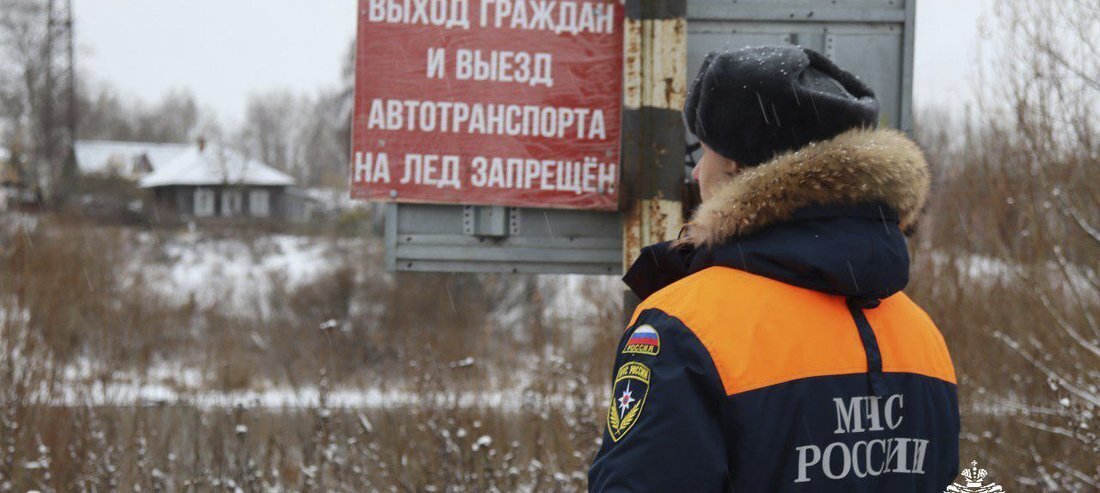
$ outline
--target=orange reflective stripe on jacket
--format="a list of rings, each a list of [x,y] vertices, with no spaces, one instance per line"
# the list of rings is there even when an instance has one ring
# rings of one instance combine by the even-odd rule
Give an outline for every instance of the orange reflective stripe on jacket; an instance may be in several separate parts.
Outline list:
[[[794,286],[732,268],[711,267],[679,281],[646,299],[635,311],[631,325],[644,310],[655,308],[675,317],[692,330],[711,356],[727,394],[731,395],[809,377],[867,372],[866,354],[844,298]],[[914,373],[956,384],[956,375],[942,336],[928,316],[902,292],[881,301],[877,308],[864,310],[873,329],[881,352],[884,372]]]

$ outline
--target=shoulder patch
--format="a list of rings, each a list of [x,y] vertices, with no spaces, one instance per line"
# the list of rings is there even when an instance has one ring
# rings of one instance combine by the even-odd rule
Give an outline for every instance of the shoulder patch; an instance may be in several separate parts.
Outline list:
[[[660,337],[657,331],[652,325],[644,324],[635,329],[628,340],[622,352],[624,354],[631,353],[655,356],[659,353],[660,347]]]
[[[631,361],[622,365],[617,372],[614,382],[612,400],[607,417],[608,430],[612,440],[616,442],[623,438],[638,420],[645,402],[649,388],[651,369],[642,363]]]

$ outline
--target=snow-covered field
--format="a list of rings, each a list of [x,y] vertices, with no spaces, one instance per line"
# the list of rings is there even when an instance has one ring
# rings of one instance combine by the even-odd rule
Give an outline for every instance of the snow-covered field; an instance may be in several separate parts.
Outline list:
[[[344,239],[336,240],[303,236],[275,235],[246,240],[239,238],[210,238],[198,233],[188,233],[158,238],[146,232],[139,236],[138,253],[132,257],[128,270],[134,278],[140,277],[153,291],[178,304],[193,302],[201,309],[218,307],[229,312],[248,313],[259,309],[263,315],[270,309],[269,301],[276,286],[290,290],[316,280],[332,272],[347,261],[344,255],[350,250],[374,248],[371,242]]]
[[[124,286],[137,286],[175,305],[215,311],[238,318],[264,320],[280,295],[325,279],[339,269],[352,268],[355,272],[378,274],[381,244],[376,240],[278,234],[252,237],[216,236],[201,231],[157,232],[122,230],[126,250],[122,270]],[[102,363],[82,357],[61,370],[61,384],[39,400],[58,406],[95,405],[111,406],[183,404],[204,408],[258,407],[271,408],[311,408],[320,405],[321,391],[306,378],[306,384],[294,387],[262,377],[253,379],[243,391],[214,391],[215,371],[193,367],[163,352],[152,365],[139,372],[111,370]],[[439,392],[426,396],[400,382],[372,382],[366,377],[326,393],[326,404],[333,407],[390,408],[430,402],[445,406],[489,408],[515,412],[532,399],[553,401],[557,407],[576,405],[574,395],[536,396],[530,393],[531,369],[510,369],[507,385],[492,379],[485,388]],[[543,301],[543,318],[572,331],[574,344],[584,344],[594,330],[607,330],[596,326],[599,306],[591,297],[605,297],[617,304],[622,292],[616,276],[541,276],[536,282]],[[522,334],[524,290],[514,288],[490,315],[491,325]],[[445,363],[456,371],[485,363],[468,356]],[[4,220],[11,228],[33,231],[36,225],[31,215],[15,224]],[[338,319],[321,323],[321,329],[346,323]],[[361,300],[360,307],[369,306],[374,300]]]
[[[950,264],[969,279],[987,285],[994,283],[1036,282],[1027,278],[1027,273],[1018,266],[1004,260],[977,254],[973,254],[962,256],[952,255],[935,250],[932,254],[932,262],[938,273]],[[1054,283],[1061,283],[1068,279],[1071,286],[1082,293],[1096,292],[1090,287],[1100,283],[1100,273],[1081,265],[1067,265],[1064,272],[1056,262],[1050,262],[1047,266],[1047,279]],[[1092,298],[1092,303],[1100,303],[1100,299]]]
[[[185,391],[164,384],[115,382],[94,382],[83,385],[67,385],[42,401],[54,406],[135,406],[184,405],[206,410],[235,408],[294,409],[309,409],[321,407],[322,392],[314,386],[300,388],[278,387],[259,390],[224,392],[205,390]],[[350,389],[333,389],[324,393],[324,406],[330,408],[363,409],[392,409],[415,406],[444,408],[487,409],[501,412],[516,413],[535,405],[545,405],[561,410],[570,410],[579,405],[592,406],[597,396],[601,399],[607,392],[587,394],[582,398],[564,393],[545,395],[520,387],[508,389],[469,391],[429,392],[371,387]]]
[[[267,310],[275,288],[290,290],[316,281],[358,259],[365,258],[382,248],[378,242],[361,239],[338,239],[280,234],[246,240],[239,238],[211,238],[198,233],[185,233],[169,236],[157,236],[143,232],[127,270],[132,279],[140,279],[156,293],[178,304],[194,302],[200,309],[216,308],[240,314],[255,313],[255,309]],[[587,292],[605,293],[618,297],[622,286],[616,276],[548,275],[539,278],[539,288],[546,296],[547,313],[550,317],[582,320],[593,315],[593,308],[581,286],[587,286]],[[513,322],[510,310],[503,309],[499,311],[500,323],[507,325]],[[357,269],[381,269],[380,265],[358,265]]]
[[[97,378],[93,363],[84,359],[65,368],[61,385],[51,389],[43,388],[34,400],[51,406],[74,407],[90,405],[115,407],[181,405],[207,410],[243,408],[288,409],[311,409],[319,407],[357,409],[391,409],[415,406],[430,406],[443,408],[481,409],[515,413],[535,405],[548,405],[560,410],[574,410],[578,405],[592,406],[596,399],[602,399],[609,391],[605,383],[593,389],[580,389],[576,382],[566,381],[563,389],[546,394],[537,389],[532,373],[525,371],[509,385],[497,388],[459,389],[440,389],[430,385],[428,390],[420,390],[404,385],[380,381],[354,386],[345,386],[322,390],[315,382],[298,387],[265,382],[247,390],[225,391],[210,389],[209,376],[201,369],[174,364],[162,363],[153,366],[142,374],[131,372],[113,372],[106,378]],[[473,357],[450,362],[449,367],[459,371],[478,363]]]
[[[242,317],[264,318],[272,308],[274,294],[313,283],[353,263],[380,256],[378,241],[280,234],[254,237],[216,237],[199,231],[172,233],[134,232],[124,271],[130,282],[136,282],[172,303],[216,310]],[[210,390],[211,372],[163,361],[139,374],[113,373],[106,378],[94,375],[92,362],[82,361],[65,368],[63,385],[49,396],[50,403],[62,406],[86,403],[102,405],[190,404],[204,409],[240,406],[276,408],[317,407],[323,395],[315,385],[293,387],[260,379],[241,391]],[[576,395],[532,396],[529,391],[530,369],[517,369],[508,386],[432,393],[427,396],[400,383],[387,385],[362,382],[354,387],[333,389],[326,393],[327,404],[334,407],[389,408],[413,405],[429,400],[438,404],[517,411],[530,398],[550,399],[567,406],[575,404]],[[536,281],[543,300],[543,317],[574,331],[574,344],[584,344],[594,329],[601,305],[593,302],[593,297],[606,297],[616,305],[623,288],[616,276],[542,276]],[[983,282],[1018,282],[1019,270],[1002,260],[976,255],[960,257],[937,252],[932,254],[932,266],[937,272],[952,265],[969,278]],[[525,322],[518,307],[527,302],[518,288],[491,313],[491,323],[499,327],[516,327]],[[9,216],[0,227],[31,232],[38,224],[33,216]],[[1072,272],[1074,284],[1096,282],[1096,273],[1085,268]],[[475,363],[472,357],[451,362],[452,367],[461,368]],[[604,396],[602,386],[584,399],[589,400]],[[359,269],[379,269],[381,265],[353,265]],[[1004,412],[987,406],[986,413]],[[342,322],[334,320],[325,324],[337,325]],[[5,308],[0,302],[0,316]]]

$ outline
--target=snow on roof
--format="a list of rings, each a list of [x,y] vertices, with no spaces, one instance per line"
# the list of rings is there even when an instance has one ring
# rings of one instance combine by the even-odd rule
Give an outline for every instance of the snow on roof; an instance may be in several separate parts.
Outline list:
[[[156,143],[89,140],[79,140],[74,144],[78,170],[84,174],[114,174],[134,179],[142,175],[144,171],[140,165],[139,160],[144,155],[153,171],[187,151],[193,145],[184,143]]]
[[[306,195],[311,199],[321,204],[324,209],[330,211],[335,211],[348,210],[372,207],[374,203],[360,200],[353,200],[346,189],[315,187],[311,188],[302,189],[302,193]]]
[[[145,188],[179,185],[220,185],[225,184],[275,186],[290,186],[294,184],[293,178],[286,174],[258,161],[247,158],[233,151],[220,146],[209,144],[202,151],[196,146],[192,146],[183,153],[167,163],[156,167],[154,171],[140,180],[140,187]]]

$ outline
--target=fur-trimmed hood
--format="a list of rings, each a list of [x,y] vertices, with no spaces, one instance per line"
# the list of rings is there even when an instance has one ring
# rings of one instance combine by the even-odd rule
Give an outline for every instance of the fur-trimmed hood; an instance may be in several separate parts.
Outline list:
[[[713,266],[734,268],[819,292],[859,299],[883,299],[903,289],[908,284],[909,256],[902,230],[914,222],[928,194],[930,172],[919,148],[900,132],[889,130],[855,130],[777,157],[757,167],[746,169],[722,187],[699,208],[682,239],[646,247],[623,279],[641,299],[680,279]]]
[[[716,245],[732,237],[750,234],[772,224],[790,219],[796,211],[812,205],[853,205],[863,203],[873,203],[885,205],[897,213],[903,230],[914,223],[926,200],[930,184],[930,175],[926,161],[919,147],[901,132],[887,129],[853,129],[828,140],[808,145],[798,150],[780,155],[758,166],[746,169],[724,184],[697,210],[679,243],[695,246]]]

